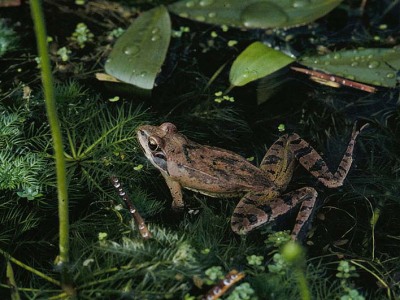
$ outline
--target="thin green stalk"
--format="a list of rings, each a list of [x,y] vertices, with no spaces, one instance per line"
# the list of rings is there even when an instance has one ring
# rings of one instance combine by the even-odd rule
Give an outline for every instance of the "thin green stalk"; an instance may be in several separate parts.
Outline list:
[[[21,300],[21,298],[18,290],[18,286],[15,280],[14,273],[11,263],[8,260],[7,262],[6,275],[9,282],[9,286],[11,287],[11,292],[10,290],[11,298],[13,300]]]
[[[304,267],[306,263],[304,249],[298,243],[294,241],[290,241],[284,245],[281,251],[283,258],[290,264],[293,269],[293,272],[297,282],[300,294],[300,298],[303,300],[311,300],[311,295],[305,274]]]
[[[55,154],[57,182],[58,194],[59,233],[59,258],[62,269],[62,281],[66,281],[66,266],[69,261],[69,219],[68,204],[67,181],[63,147],[61,131],[57,114],[55,100],[54,87],[48,50],[47,35],[45,26],[44,17],[41,5],[40,0],[31,0],[30,5],[37,42],[38,51],[41,61],[41,74],[45,98],[46,110],[51,132],[53,142],[53,146]]]
[[[0,254],[2,255],[8,260],[19,266],[28,271],[52,283],[59,286],[62,284],[60,282],[35,269],[27,265],[15,258],[5,251],[1,249],[0,250]],[[21,288],[18,289],[21,290]]]
[[[300,294],[302,300],[310,300],[311,298],[311,296],[307,281],[306,277],[303,270],[299,267],[297,267],[294,271],[295,277],[296,277],[299,288]]]

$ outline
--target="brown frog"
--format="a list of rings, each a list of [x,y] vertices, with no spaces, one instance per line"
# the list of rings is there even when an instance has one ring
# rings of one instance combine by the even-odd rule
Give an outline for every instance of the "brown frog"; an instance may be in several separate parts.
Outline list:
[[[138,128],[137,133],[138,139],[146,156],[154,166],[160,170],[170,190],[173,199],[172,208],[183,208],[182,187],[191,190],[213,197],[224,197],[243,196],[235,209],[231,219],[231,226],[233,231],[238,234],[245,234],[257,227],[271,221],[293,209],[297,204],[301,204],[291,236],[296,239],[313,211],[317,195],[316,189],[310,187],[304,187],[287,193],[283,193],[291,179],[297,161],[324,185],[329,188],[333,188],[341,186],[351,166],[353,150],[357,136],[368,124],[357,130],[355,125],[345,153],[335,173],[330,172],[326,164],[319,154],[305,141],[295,133],[283,135],[270,147],[258,168],[241,156],[230,151],[215,147],[201,145],[190,140],[185,136],[177,132],[176,126],[171,123],[164,123],[159,126],[144,125]]]

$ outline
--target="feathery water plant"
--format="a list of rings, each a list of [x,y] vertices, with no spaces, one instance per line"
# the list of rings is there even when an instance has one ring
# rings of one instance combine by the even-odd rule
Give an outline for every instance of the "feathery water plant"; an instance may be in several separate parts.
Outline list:
[[[39,153],[29,151],[29,143],[26,143],[23,132],[24,128],[24,123],[26,120],[27,112],[22,110],[10,110],[0,105],[0,190],[9,190],[18,191],[21,197],[25,197],[31,200],[36,197],[41,196],[39,192],[42,188],[41,176],[46,166],[46,159]]]
[[[15,48],[18,43],[18,38],[15,31],[14,31],[12,27],[8,26],[5,19],[0,18],[0,57],[4,55],[7,52]]]

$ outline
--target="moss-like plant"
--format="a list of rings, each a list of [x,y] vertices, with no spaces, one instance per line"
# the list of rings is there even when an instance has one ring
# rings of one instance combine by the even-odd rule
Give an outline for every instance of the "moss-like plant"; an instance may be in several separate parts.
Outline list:
[[[0,18],[0,57],[4,55],[5,53],[14,49],[17,47],[19,40],[16,33],[13,28],[8,25],[5,19]]]

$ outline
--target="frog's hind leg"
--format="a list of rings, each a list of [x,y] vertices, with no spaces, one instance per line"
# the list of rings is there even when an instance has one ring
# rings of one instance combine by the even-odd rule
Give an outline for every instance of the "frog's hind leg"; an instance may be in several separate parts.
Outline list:
[[[238,234],[246,234],[250,231],[264,224],[272,221],[278,217],[287,213],[296,207],[300,202],[301,204],[300,210],[297,216],[295,225],[291,235],[293,239],[297,239],[298,235],[303,235],[314,208],[317,195],[316,189],[309,187],[304,187],[279,196],[279,197],[272,192],[262,193],[250,192],[243,197],[238,204],[235,209],[231,219],[231,226],[233,231]]]
[[[300,163],[304,167],[316,178],[327,187],[332,188],[341,186],[349,171],[353,160],[353,152],[357,137],[362,130],[368,126],[368,124],[363,125],[360,129],[357,129],[356,123],[353,128],[352,135],[342,159],[335,173],[331,173],[325,162],[317,152],[305,141],[295,134],[290,135],[288,139],[290,146],[296,158]]]
[[[282,136],[269,148],[262,161],[260,165],[260,169],[262,169],[270,182],[273,182],[277,190],[284,191],[291,179],[293,172],[294,168],[295,158],[289,146],[289,140],[288,142],[289,135],[287,134]]]
[[[283,136],[274,143],[268,151],[260,166],[266,173],[270,180],[274,182],[278,188],[284,189],[291,177],[293,170],[293,164],[294,158],[299,161],[302,166],[306,169],[323,184],[327,187],[332,188],[341,186],[349,171],[353,160],[353,152],[357,136],[368,124],[366,124],[358,130],[356,124],[353,129],[352,135],[342,159],[335,173],[332,173],[325,162],[313,147],[296,133]]]

